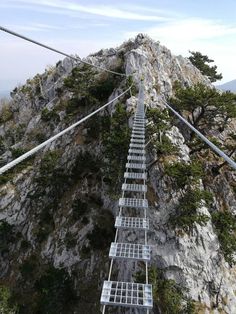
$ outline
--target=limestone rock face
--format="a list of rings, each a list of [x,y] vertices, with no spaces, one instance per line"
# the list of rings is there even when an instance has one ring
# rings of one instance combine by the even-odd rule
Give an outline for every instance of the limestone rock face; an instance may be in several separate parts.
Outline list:
[[[20,235],[16,240],[9,243],[8,252],[1,255],[0,262],[0,279],[9,282],[20,276],[16,265],[25,261],[30,255],[35,254],[44,262],[50,262],[57,268],[64,268],[71,274],[74,283],[83,299],[87,293],[80,284],[84,280],[88,285],[95,283],[92,305],[87,306],[82,300],[79,308],[90,313],[98,313],[101,284],[107,277],[109,263],[107,250],[87,252],[89,236],[97,223],[98,213],[103,210],[116,215],[118,202],[108,191],[110,184],[89,173],[76,181],[73,176],[78,153],[86,151],[103,157],[101,140],[88,138],[89,127],[85,124],[65,135],[37,154],[34,160],[11,174],[7,183],[0,185],[0,220],[8,222]],[[149,235],[149,242],[153,248],[152,264],[163,270],[167,279],[172,279],[188,290],[189,297],[202,304],[203,313],[236,313],[236,275],[235,268],[231,268],[225,260],[220,250],[219,241],[211,221],[211,211],[220,210],[224,203],[232,212],[236,213],[236,202],[234,193],[229,183],[235,180],[235,174],[230,171],[217,175],[207,188],[214,193],[214,208],[208,208],[203,204],[198,210],[210,218],[205,226],[196,225],[191,233],[178,233],[167,223],[174,212],[182,193],[178,189],[174,189],[170,179],[164,172],[164,161],[159,159],[150,167],[148,185],[152,193],[149,200],[150,207],[149,214],[152,223]],[[13,117],[0,125],[0,135],[3,140],[4,151],[0,158],[2,165],[14,158],[12,151],[22,147],[31,148],[38,144],[38,138],[43,141],[68,126],[69,117],[63,104],[73,97],[69,90],[63,90],[63,79],[69,75],[76,64],[67,58],[54,67],[37,76],[12,92],[10,108],[13,113]],[[165,98],[173,95],[175,81],[179,81],[184,86],[190,86],[198,82],[210,85],[209,81],[185,57],[175,56],[165,47],[141,34],[134,39],[126,42],[116,49],[105,49],[87,57],[86,61],[98,66],[114,70],[120,68],[128,75],[132,75],[137,89],[141,89],[146,107],[163,109]],[[64,176],[67,183],[60,191],[61,195],[52,189],[52,182],[40,177],[43,157],[50,151],[60,151],[60,160],[54,165],[57,170],[55,180]],[[185,143],[184,130],[175,125],[169,125],[166,135],[179,151],[176,161],[190,163],[189,147]],[[72,219],[72,204],[77,198],[89,205],[87,221]],[[137,269],[122,262],[115,267],[119,278],[124,281]],[[128,95],[124,101],[128,112],[132,112],[138,100],[138,94]],[[125,89],[124,80],[115,87],[109,99],[112,99]],[[45,109],[58,115],[49,121],[42,121],[42,113]],[[148,151],[148,161],[150,165],[157,157],[154,151],[151,147]],[[233,120],[228,128],[236,132],[236,124]],[[135,234],[124,234],[130,239],[136,241]],[[115,109],[114,103],[108,110],[111,116]],[[23,241],[28,243],[27,248],[21,250]],[[81,118],[85,112],[74,117],[75,121]],[[218,136],[223,142],[227,129],[224,134]],[[213,309],[212,304],[216,304],[218,299],[218,306]],[[65,184],[62,178],[58,184]]]

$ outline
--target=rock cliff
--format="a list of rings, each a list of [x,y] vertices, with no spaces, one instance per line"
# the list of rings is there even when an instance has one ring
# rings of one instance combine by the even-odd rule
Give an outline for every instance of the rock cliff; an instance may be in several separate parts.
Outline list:
[[[98,313],[100,308],[100,293],[103,280],[107,278],[109,262],[108,257],[109,245],[114,236],[114,217],[116,213],[128,143],[132,111],[136,104],[141,80],[147,109],[165,110],[163,99],[171,97],[174,93],[176,81],[186,87],[200,82],[210,86],[210,82],[185,58],[172,55],[169,50],[145,36],[139,35],[133,40],[129,40],[116,49],[104,49],[85,58],[88,62],[133,76],[134,86],[132,94],[125,96],[96,117],[57,140],[32,158],[0,177],[0,238],[1,242],[0,285],[9,288],[13,299],[22,313]],[[211,172],[211,162],[218,159],[211,154],[211,159],[202,160],[204,172],[193,185],[201,191],[210,191],[214,199],[209,203],[202,200],[196,210],[209,218],[205,224],[194,222],[194,227],[189,231],[174,227],[171,223],[186,189],[177,187],[171,176],[166,173],[166,164],[177,162],[187,165],[192,163],[193,157],[187,144],[188,131],[167,113],[162,139],[150,130],[152,141],[148,147],[149,200],[150,208],[149,213],[152,224],[148,242],[153,245],[152,269],[157,269],[168,283],[174,281],[188,299],[194,300],[197,313],[236,313],[236,276],[235,267],[226,261],[221,249],[212,214],[226,209],[236,214],[235,184],[235,173],[227,166],[221,168],[218,174]],[[4,164],[58,132],[117,95],[127,87],[126,80],[73,62],[67,58],[24,84],[11,92],[12,101],[2,108],[0,120],[0,164]],[[130,268],[116,264],[116,276],[124,281],[128,273],[142,272],[142,265],[134,265]],[[209,136],[213,132],[223,142],[228,133],[236,130],[236,121],[231,120],[223,133],[209,129]],[[163,154],[155,147],[166,137],[172,150]],[[157,298],[153,313],[164,313]],[[132,239],[136,236],[131,233],[126,235]],[[154,123],[150,116],[150,125]]]

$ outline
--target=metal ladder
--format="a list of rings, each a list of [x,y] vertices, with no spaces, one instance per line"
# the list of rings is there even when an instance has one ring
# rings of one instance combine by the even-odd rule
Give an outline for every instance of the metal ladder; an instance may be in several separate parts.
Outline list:
[[[149,219],[147,218],[148,202],[146,198],[147,187],[146,182],[147,177],[146,170],[145,141],[145,126],[146,122],[144,108],[144,104],[138,104],[137,110],[134,119],[129,149],[127,158],[126,169],[124,176],[125,181],[122,185],[122,196],[119,200],[119,213],[115,221],[116,234],[115,241],[111,243],[109,254],[111,261],[108,279],[103,284],[101,297],[100,301],[103,306],[102,313],[104,314],[107,306],[119,306],[144,309],[147,314],[153,306],[152,286],[148,282],[148,263],[151,258],[151,247],[147,242],[147,233],[149,229]],[[130,260],[143,261],[146,267],[146,283],[140,283],[117,281],[111,281],[113,263],[117,260],[122,260],[129,262]],[[124,230],[136,230],[144,232],[144,243],[124,243],[118,242],[118,233]],[[138,214],[134,217],[124,215],[129,208],[133,208]],[[132,197],[127,197],[126,193],[132,193]]]

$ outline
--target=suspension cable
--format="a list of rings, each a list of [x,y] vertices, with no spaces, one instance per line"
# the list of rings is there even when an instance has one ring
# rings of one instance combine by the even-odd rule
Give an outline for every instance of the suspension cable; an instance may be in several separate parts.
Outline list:
[[[127,75],[123,73],[119,73],[115,71],[114,71],[95,65],[83,60],[79,57],[75,57],[70,55],[66,53],[51,47],[39,42],[35,40],[20,34],[1,26],[0,27],[0,31],[1,31],[5,32],[22,39],[37,45],[52,51],[67,57],[77,62],[81,62],[81,63],[89,65],[98,69],[104,71],[117,75],[127,77]]]
[[[211,148],[221,157],[227,162],[228,162],[230,166],[236,170],[236,163],[229,157],[220,149],[215,145],[208,139],[199,131],[191,124],[185,119],[176,111],[164,100],[165,105],[182,121],[192,130]]]
[[[19,157],[0,168],[0,175],[12,168],[30,156],[31,156],[47,145],[63,135],[82,123],[87,120],[91,117],[105,108],[116,100],[122,96],[130,90],[132,86],[131,86],[122,93],[107,103],[91,113],[86,116],[69,127],[60,132],[32,149]]]

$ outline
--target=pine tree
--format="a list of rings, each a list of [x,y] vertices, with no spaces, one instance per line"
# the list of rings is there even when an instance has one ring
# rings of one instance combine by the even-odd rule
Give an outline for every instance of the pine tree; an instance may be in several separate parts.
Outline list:
[[[188,51],[191,53],[191,56],[188,58],[194,66],[195,66],[200,70],[202,74],[207,76],[211,82],[214,82],[218,80],[221,80],[223,76],[222,75],[217,73],[217,66],[209,66],[209,63],[215,62],[206,55],[203,55],[199,52]]]

